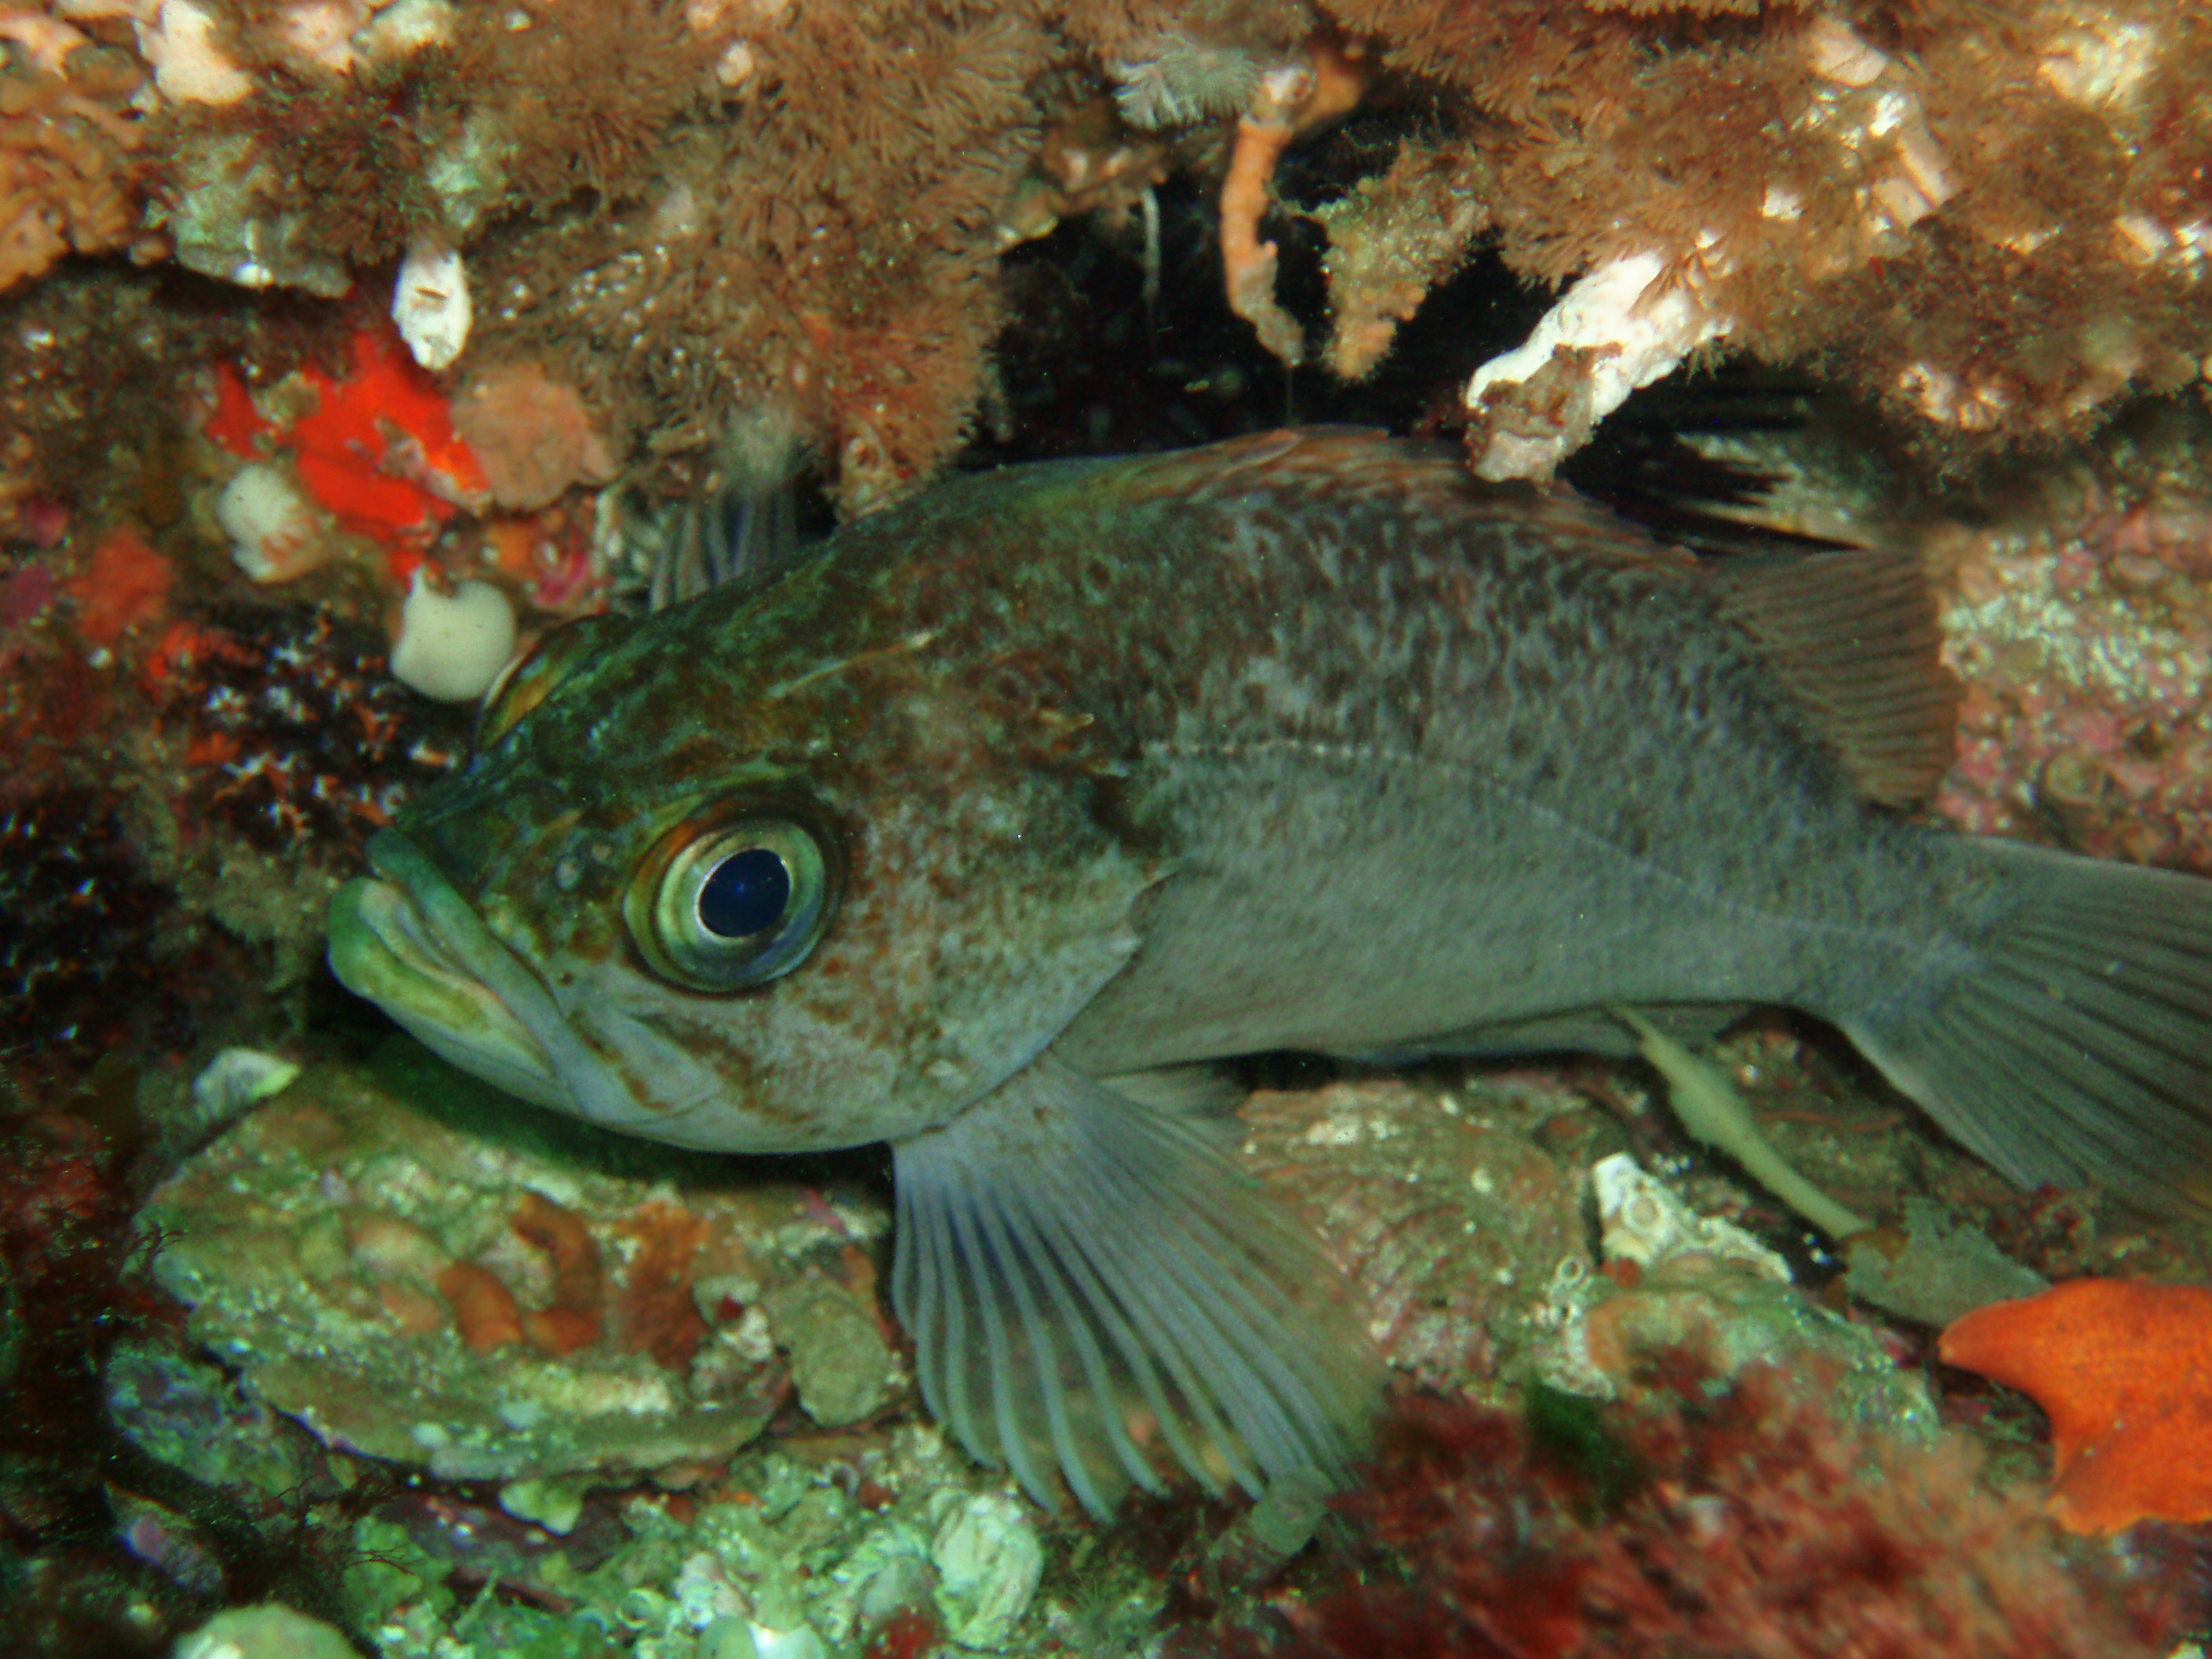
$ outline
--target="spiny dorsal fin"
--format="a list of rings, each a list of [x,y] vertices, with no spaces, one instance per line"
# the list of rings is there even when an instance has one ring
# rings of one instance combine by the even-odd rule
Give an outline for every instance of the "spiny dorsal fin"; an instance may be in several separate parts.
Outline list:
[[[1549,489],[1516,483],[1497,484],[1474,477],[1459,446],[1393,437],[1379,430],[1346,426],[1316,426],[1254,434],[1194,450],[1170,452],[1128,466],[1115,482],[1123,500],[1246,501],[1261,489],[1303,494],[1322,501],[1380,498],[1444,522],[1465,520],[1492,525],[1509,519],[1559,553],[1610,565],[1694,571],[1698,562],[1693,552],[1655,539],[1641,527],[1571,489]]]
[[[1872,800],[1894,805],[1912,803],[1929,794],[1953,760],[1959,686],[1941,660],[1942,635],[1932,594],[1917,558],[1882,549],[1830,553],[1762,556],[1709,566],[1725,613],[1753,637],[1763,656],[1806,712],[1814,734],[1832,744],[1860,792]]]
[[[1903,805],[1928,795],[1952,761],[1958,687],[1940,661],[1941,633],[1931,593],[1914,557],[1883,550],[1760,553],[1706,561],[1576,492],[1487,486],[1470,478],[1456,450],[1352,428],[1309,428],[1258,434],[1208,447],[1151,459],[1116,479],[1125,498],[1245,496],[1259,487],[1288,487],[1344,497],[1380,493],[1446,520],[1470,512],[1494,520],[1504,511],[1558,553],[1611,566],[1662,569],[1712,584],[1726,617],[1745,630],[1800,707],[1813,735],[1832,747],[1859,792],[1875,801]]]

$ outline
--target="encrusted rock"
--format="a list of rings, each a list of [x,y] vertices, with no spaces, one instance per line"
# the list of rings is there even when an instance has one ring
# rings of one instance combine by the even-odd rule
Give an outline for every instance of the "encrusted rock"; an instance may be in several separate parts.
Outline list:
[[[181,138],[170,167],[175,179],[164,222],[179,263],[201,274],[250,288],[295,287],[325,298],[341,298],[351,290],[352,276],[343,260],[316,243],[304,216],[276,207],[285,191],[283,173],[246,133],[188,133]]]
[[[271,1500],[299,1487],[304,1477],[309,1443],[260,1402],[244,1396],[234,1380],[208,1359],[176,1352],[166,1343],[129,1340],[118,1345],[103,1368],[101,1380],[106,1413],[125,1434],[143,1450],[210,1486]]]
[[[346,1637],[331,1626],[277,1602],[224,1611],[178,1641],[173,1659],[352,1659],[355,1650]]]
[[[1721,1218],[1699,1215],[1664,1184],[1641,1170],[1627,1154],[1615,1154],[1600,1161],[1590,1172],[1600,1217],[1601,1249],[1607,1261],[1632,1263],[1646,1271],[1686,1257],[1697,1257],[1740,1270],[1750,1277],[1789,1282],[1791,1277],[1785,1261],[1735,1224]]]
[[[767,1312],[777,1344],[786,1349],[800,1407],[823,1427],[841,1427],[860,1422],[874,1413],[888,1397],[893,1379],[893,1355],[874,1309],[852,1291],[833,1281],[807,1280],[781,1288],[767,1299]]]
[[[1042,1570],[1042,1550],[1029,1514],[1018,1499],[998,1492],[961,1496],[940,1493],[938,1528],[929,1554],[941,1578],[935,1599],[951,1638],[963,1646],[991,1649],[1005,1646],[1020,1624],[1036,1590]]]
[[[1984,1233],[1927,1198],[1911,1194],[1903,1200],[1903,1225],[1863,1235],[1850,1242],[1844,1284],[1855,1297],[1893,1315],[1928,1326],[1942,1327],[1987,1304],[2032,1296],[2049,1288],[2049,1280],[2005,1255]]]
[[[1315,1091],[1255,1094],[1241,1110],[1249,1166],[1316,1227],[1367,1310],[1372,1333],[1389,1362],[1427,1387],[1512,1400],[1538,1329],[1536,1317],[1544,1287],[1561,1259],[1588,1260],[1579,1176],[1536,1144],[1539,1129],[1560,1116],[1592,1117],[1577,1096],[1534,1073],[1470,1081],[1452,1091],[1390,1078],[1340,1083]]]
[[[1553,1387],[1601,1399],[1635,1395],[1651,1377],[1678,1382],[1682,1364],[1729,1379],[1756,1364],[1794,1364],[1808,1359],[1832,1374],[1830,1409],[1836,1419],[1923,1441],[1935,1434],[1937,1417],[1922,1378],[1899,1367],[1874,1333],[1820,1307],[1791,1283],[1786,1263],[1729,1222],[1694,1213],[1675,1194],[1620,1155],[1601,1161],[1591,1175],[1603,1218],[1605,1272],[1560,1271],[1552,1284],[1547,1319],[1557,1329],[1536,1356],[1539,1374]]]
[[[583,1480],[540,1479],[508,1483],[497,1494],[500,1507],[512,1517],[532,1522],[559,1537],[571,1533],[581,1514],[586,1486]]]
[[[297,1419],[330,1445],[461,1478],[518,1482],[606,1472],[648,1472],[725,1457],[759,1433],[790,1387],[782,1368],[746,1322],[755,1311],[723,1293],[700,1305],[699,1281],[774,1292],[803,1279],[851,1298],[840,1276],[874,1277],[866,1249],[889,1225],[880,1205],[860,1193],[824,1194],[727,1160],[623,1143],[495,1096],[407,1044],[393,1043],[374,1072],[317,1066],[188,1164],[148,1203],[139,1224],[161,1237],[155,1276],[191,1310],[188,1334],[241,1373],[249,1392]],[[881,1398],[888,1370],[879,1364],[869,1384]]]

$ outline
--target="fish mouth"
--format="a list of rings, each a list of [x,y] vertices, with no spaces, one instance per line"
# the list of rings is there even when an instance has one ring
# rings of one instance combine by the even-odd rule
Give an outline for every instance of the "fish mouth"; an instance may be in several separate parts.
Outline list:
[[[345,883],[331,903],[327,959],[346,988],[376,1005],[441,1058],[515,1097],[621,1133],[675,1145],[726,1151],[734,1144],[724,1119],[723,1085],[708,1067],[638,1016],[596,998],[565,1011],[524,957],[497,938],[427,854],[399,831],[386,830],[372,837],[366,850],[375,875]]]
[[[347,988],[376,1003],[434,1053],[517,1097],[625,1133],[665,1139],[663,1115],[642,1102],[563,1014],[538,975],[519,954],[498,939],[428,856],[401,832],[386,829],[370,839],[366,851],[377,877],[349,882],[332,902],[328,954],[332,970]]]
[[[583,1112],[545,1040],[560,1019],[543,987],[511,951],[496,939],[428,856],[399,832],[387,830],[373,836],[366,850],[376,876],[348,881],[332,901],[327,957],[334,974],[349,991],[375,1003],[404,1028],[442,1057],[519,1098],[565,1112]]]

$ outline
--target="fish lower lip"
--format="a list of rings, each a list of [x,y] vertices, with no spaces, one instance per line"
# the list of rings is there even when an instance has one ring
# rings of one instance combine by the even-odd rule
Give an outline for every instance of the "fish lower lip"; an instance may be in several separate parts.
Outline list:
[[[385,879],[359,879],[346,884],[332,904],[329,956],[333,972],[348,988],[373,1001],[433,1050],[523,1099],[573,1110],[568,1087],[529,1016],[545,995],[416,848],[388,830],[371,841],[370,861]]]
[[[428,854],[400,832],[386,830],[372,838],[366,851],[377,877],[347,883],[331,905],[329,956],[333,972],[348,988],[376,1003],[428,1047],[462,1068],[523,1099],[620,1131],[690,1145],[720,1145],[711,1126],[691,1132],[680,1127],[684,1115],[700,1114],[711,1095],[696,1090],[668,1104],[638,1093],[632,1074],[653,1052],[651,1034],[611,1008],[597,1010],[597,1037],[565,1017],[545,986],[525,960],[495,935]]]
[[[432,945],[408,896],[392,883],[362,879],[346,884],[333,905],[330,957],[332,971],[349,989],[375,1003],[404,1029],[443,1057],[518,1097],[553,1106],[566,1100],[544,1049],[497,998]]]

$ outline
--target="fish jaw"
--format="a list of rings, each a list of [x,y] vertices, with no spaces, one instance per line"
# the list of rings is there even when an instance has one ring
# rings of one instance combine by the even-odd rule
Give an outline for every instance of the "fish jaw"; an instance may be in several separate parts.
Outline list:
[[[431,859],[405,834],[387,830],[373,837],[367,851],[377,877],[349,882],[332,903],[329,960],[341,984],[373,1002],[443,1058],[517,1097],[622,1132],[678,1145],[724,1148],[728,1136],[702,1089],[690,1089],[677,1109],[668,1109],[637,1087],[635,1072],[649,1060],[676,1060],[678,1072],[690,1071],[639,1022],[605,1010],[599,1031],[587,1036],[566,1017],[536,972],[496,937]]]
[[[347,990],[370,1001],[441,1057],[518,1098],[564,1112],[576,1109],[541,1044],[490,988],[455,962],[432,937],[423,917],[404,890],[389,881],[363,877],[346,883],[333,900],[330,914],[328,957],[332,971]]]

